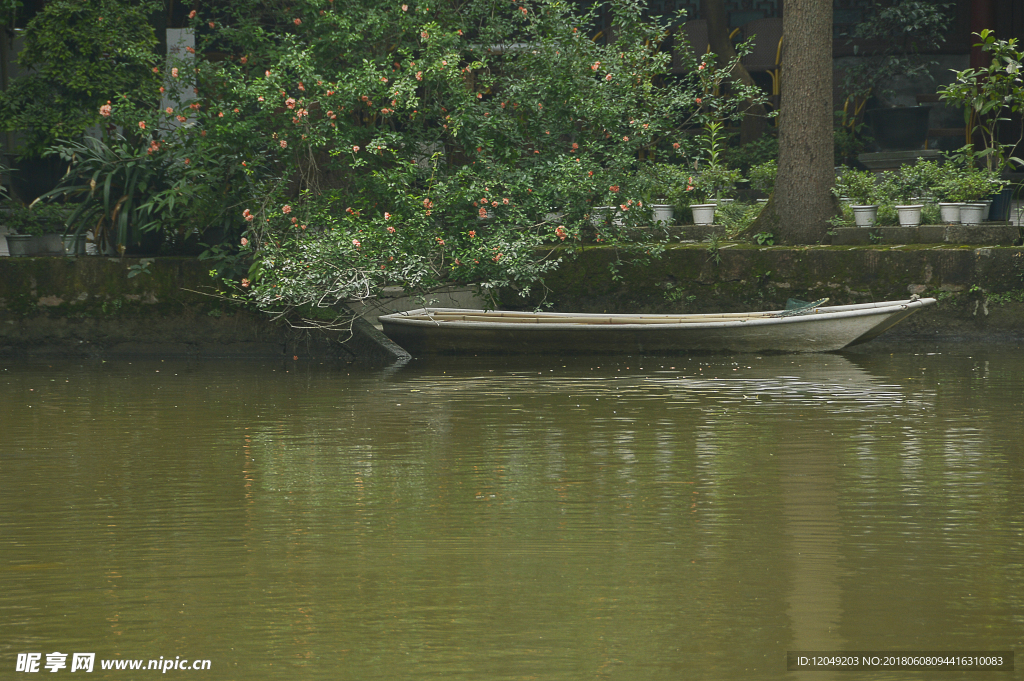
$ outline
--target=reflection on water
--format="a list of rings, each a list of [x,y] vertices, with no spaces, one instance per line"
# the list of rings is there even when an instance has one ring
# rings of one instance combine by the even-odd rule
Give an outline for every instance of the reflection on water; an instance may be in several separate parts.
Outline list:
[[[787,650],[1020,650],[1024,631],[1024,515],[1021,503],[1024,365],[1018,348],[943,349],[934,354],[476,360],[431,360],[384,372],[296,362],[275,364],[144,362],[0,364],[3,435],[0,445],[0,664],[11,670],[18,652],[95,652],[98,658],[210,658],[212,679],[377,679],[782,678]],[[96,678],[126,678],[97,668]]]

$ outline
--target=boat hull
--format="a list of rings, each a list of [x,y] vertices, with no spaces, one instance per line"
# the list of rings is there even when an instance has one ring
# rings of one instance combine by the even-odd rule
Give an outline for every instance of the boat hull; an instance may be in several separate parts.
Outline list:
[[[869,341],[919,309],[935,302],[933,298],[824,308],[791,316],[781,316],[784,311],[714,315],[602,315],[512,312],[427,308],[383,316],[379,318],[387,335],[413,355],[434,354],[642,354],[779,352],[784,353],[829,352]]]

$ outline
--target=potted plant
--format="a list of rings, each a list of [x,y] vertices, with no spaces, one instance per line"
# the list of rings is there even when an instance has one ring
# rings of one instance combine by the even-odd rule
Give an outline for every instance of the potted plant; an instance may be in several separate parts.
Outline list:
[[[692,192],[689,196],[690,200],[689,207],[692,213],[694,224],[699,225],[710,225],[714,224],[714,218],[718,203],[708,202],[710,198],[708,185],[701,181],[699,174],[696,178],[690,177],[690,183],[686,188],[686,192]]]
[[[723,202],[728,201],[730,196],[735,192],[735,183],[742,178],[741,171],[730,169],[722,165],[712,165],[705,168],[697,174],[688,178],[687,190],[690,194],[691,199],[690,208],[693,213],[695,224],[713,224],[715,209]]]
[[[717,199],[721,196],[722,190],[721,186],[726,177],[727,172],[736,175],[735,171],[729,171],[719,166],[709,166],[696,174],[688,176],[685,190],[695,225],[709,225],[714,224],[714,215],[718,206]]]
[[[964,187],[961,181],[963,169],[952,161],[948,161],[939,167],[941,174],[934,186],[933,192],[938,202],[941,220],[948,224],[959,224],[961,220],[961,209],[964,204]]]
[[[923,204],[912,201],[912,197],[919,196],[921,182],[920,173],[915,171],[913,165],[900,171],[887,171],[882,173],[879,191],[887,199],[893,203],[898,215],[900,225],[906,227],[917,227],[920,223]]]
[[[1016,49],[1017,39],[997,40],[991,30],[985,29],[976,35],[982,40],[976,46],[992,56],[988,67],[957,72],[955,82],[939,89],[940,98],[944,101],[958,104],[963,107],[965,122],[972,134],[981,138],[981,149],[973,152],[975,156],[984,160],[986,168],[1002,175],[1014,165],[1024,165],[1024,160],[1009,155],[1024,139],[1024,122],[1019,118],[1024,105],[1024,80],[1021,73],[1021,65],[1024,60],[1024,51]],[[1007,186],[997,197],[992,212],[995,219],[1004,220],[1008,218],[1012,190]],[[1014,142],[1003,142],[1005,135],[1000,132],[1008,125],[1019,125]]]
[[[987,217],[988,205],[984,200],[1002,187],[1004,181],[1000,180],[997,172],[987,169],[969,167],[962,170],[956,180],[960,190],[960,195],[965,203],[961,207],[961,224],[979,224]]]
[[[921,52],[937,49],[945,41],[945,33],[950,23],[949,4],[935,4],[921,0],[901,0],[890,6],[882,8],[866,20],[856,25],[848,37],[859,42],[853,46],[857,55],[863,42],[868,52],[858,64],[845,70],[842,80],[843,87],[856,110],[872,97],[887,106],[870,109],[864,115],[872,127],[875,140],[884,149],[907,150],[920,148],[926,139],[930,106],[893,106],[894,91],[888,86],[894,79],[925,76],[931,78],[927,68],[934,63],[920,57]]]
[[[651,165],[642,178],[645,201],[652,211],[653,222],[657,225],[666,226],[672,224],[674,217],[674,205],[681,200],[687,178],[683,176],[685,171],[681,166],[663,163]]]
[[[833,192],[837,197],[851,199],[850,208],[854,215],[857,227],[870,227],[874,225],[877,219],[878,206],[877,201],[878,191],[876,175],[869,171],[861,171],[849,169],[843,172],[837,179]]]
[[[24,206],[12,202],[4,212],[3,222],[8,229],[16,232],[7,234],[9,254],[14,256],[57,255],[65,253],[61,235],[64,228],[62,211],[56,206]]]
[[[29,218],[27,209],[23,206],[12,202],[5,207],[0,214],[0,220],[6,231],[6,241],[9,255],[13,257],[36,255],[36,237],[28,231]]]

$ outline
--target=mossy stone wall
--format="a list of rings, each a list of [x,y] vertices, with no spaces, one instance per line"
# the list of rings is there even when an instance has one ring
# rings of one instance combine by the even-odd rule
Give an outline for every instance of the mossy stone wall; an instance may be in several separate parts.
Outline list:
[[[611,273],[618,256],[614,250],[595,246],[568,260],[525,300],[512,294],[506,295],[502,307],[523,309],[542,304],[558,311],[603,312],[699,312],[780,309],[790,297],[811,301],[827,297],[835,304],[902,299],[914,294],[939,298],[939,304],[921,312],[887,333],[887,337],[949,339],[1024,339],[1024,249],[1017,247],[906,246],[902,247],[772,247],[690,244],[671,247],[659,258],[641,266],[619,263],[616,278]],[[148,265],[147,272],[130,277],[136,258],[0,258],[0,354],[151,354],[199,356],[354,357],[339,335],[313,334],[271,321],[266,315],[241,309],[229,300],[219,296],[205,264],[192,258],[158,258]]]
[[[618,265],[618,279],[610,275],[618,255],[609,248],[590,248],[545,279],[546,290],[534,292],[527,301],[508,294],[503,301],[506,306],[529,307],[543,303],[558,311],[655,313],[771,310],[783,308],[789,298],[811,301],[829,297],[831,305],[905,299],[914,294],[939,299],[938,305],[919,313],[888,333],[897,335],[939,338],[989,338],[1024,339],[1024,249],[1017,247],[904,246],[900,247],[761,247],[745,245],[712,246],[701,244],[670,247],[661,258],[642,265]]]

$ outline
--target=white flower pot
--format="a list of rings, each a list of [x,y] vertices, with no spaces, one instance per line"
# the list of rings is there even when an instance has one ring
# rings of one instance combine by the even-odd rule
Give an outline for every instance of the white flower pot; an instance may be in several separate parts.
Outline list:
[[[690,206],[693,216],[695,225],[714,225],[714,219],[717,204],[712,203],[710,204],[698,204]]]
[[[850,207],[854,214],[855,222],[858,227],[872,227],[876,223],[878,207],[877,205],[851,205]]]
[[[674,215],[674,209],[672,205],[664,204],[652,204],[653,214],[653,220],[656,225],[667,226],[671,225],[673,223]]]
[[[915,204],[911,205],[897,205],[896,209],[898,213],[900,225],[904,227],[915,227],[921,224],[921,212],[924,204]]]
[[[945,223],[954,224],[959,224],[961,221],[961,211],[962,203],[944,202],[940,202],[939,204],[941,220]]]
[[[960,222],[963,224],[979,224],[983,221],[987,214],[987,208],[986,203],[978,202],[976,203],[966,203],[961,206],[960,211]]]

